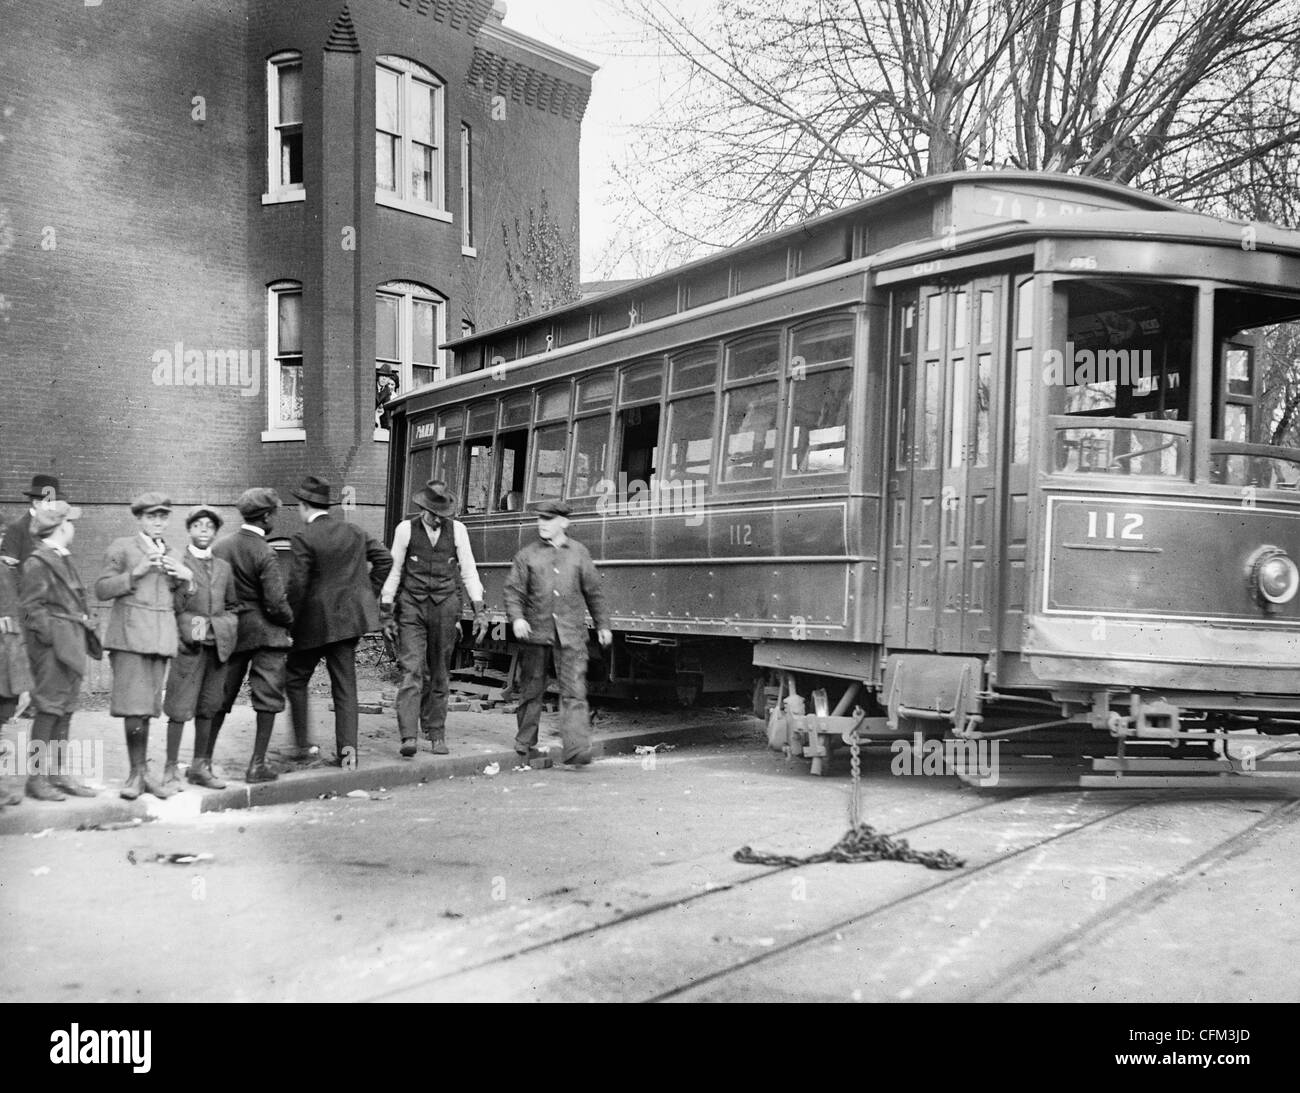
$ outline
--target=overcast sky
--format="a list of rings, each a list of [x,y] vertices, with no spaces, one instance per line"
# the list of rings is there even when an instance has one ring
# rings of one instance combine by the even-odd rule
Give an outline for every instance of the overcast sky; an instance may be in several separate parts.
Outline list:
[[[613,177],[611,165],[620,161],[631,138],[631,126],[655,113],[664,97],[673,93],[681,69],[670,60],[660,58],[651,44],[642,39],[637,24],[621,13],[617,0],[507,0],[506,26],[600,65],[582,127],[581,182],[582,277],[589,278],[609,240],[614,210],[628,197]],[[684,11],[707,8],[706,0],[677,0],[673,10]]]

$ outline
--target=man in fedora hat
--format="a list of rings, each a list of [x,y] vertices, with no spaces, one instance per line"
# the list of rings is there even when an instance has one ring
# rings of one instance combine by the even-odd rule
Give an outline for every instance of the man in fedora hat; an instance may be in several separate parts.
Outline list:
[[[376,428],[389,428],[391,421],[391,414],[386,406],[396,393],[399,382],[398,373],[385,361],[376,371]]]
[[[294,613],[293,647],[288,656],[286,688],[298,751],[310,747],[307,685],[322,657],[326,662],[334,702],[337,761],[345,769],[356,769],[358,722],[355,658],[357,642],[365,633],[379,629],[378,594],[393,564],[389,550],[355,524],[331,517],[331,483],[311,474],[292,492],[299,502],[299,514],[305,526],[291,537],[292,565],[288,596]]]
[[[595,621],[600,646],[609,647],[613,637],[599,575],[585,546],[568,537],[570,509],[559,501],[545,501],[534,506],[539,538],[520,549],[514,558],[503,594],[515,638],[522,643],[519,671],[516,750],[525,765],[535,756],[545,684],[548,651],[554,660],[561,703],[562,767],[578,770],[590,764],[590,725],[586,696],[588,649],[587,610]]]
[[[231,564],[213,554],[212,543],[223,522],[220,514],[211,506],[200,504],[190,509],[184,522],[191,541],[185,550],[186,563],[193,573],[193,580],[176,590],[174,602],[180,647],[169,671],[163,709],[168,719],[167,750],[164,785],[179,784],[179,752],[185,721],[195,721],[193,760],[187,775],[189,782],[207,788],[221,789],[227,785],[212,772],[212,719],[222,708],[227,663],[236,644],[238,624],[237,597]]]
[[[452,519],[456,502],[442,481],[434,479],[411,499],[421,514],[397,525],[392,546],[393,567],[380,595],[386,632],[396,631],[395,643],[403,676],[396,701],[401,755],[409,758],[416,754],[419,729],[430,739],[435,754],[448,754],[445,731],[450,681],[450,664],[457,644],[462,608],[461,587],[471,601],[474,613],[474,640],[480,643],[488,628],[482,588],[465,524]]]
[[[221,709],[213,715],[206,751],[210,759],[226,716],[231,712],[247,673],[251,699],[256,716],[256,734],[253,752],[244,780],[253,783],[273,781],[278,777],[265,760],[277,713],[284,709],[286,661],[293,615],[287,599],[285,582],[275,552],[265,539],[281,502],[275,490],[258,486],[245,491],[235,503],[244,521],[237,533],[218,540],[212,546],[213,555],[229,564],[233,574],[238,619],[235,645],[227,664]]]
[[[39,509],[51,507],[58,500],[68,501],[66,495],[61,491],[59,479],[52,475],[38,474],[33,476],[31,485],[23,493],[29,500],[29,508],[24,515],[6,525],[0,544],[0,563],[19,568],[36,547],[37,541],[31,529],[31,521]]]
[[[37,545],[22,566],[20,581],[22,611],[32,676],[31,696],[35,714],[31,735],[41,764],[27,776],[26,794],[41,801],[62,801],[68,796],[96,796],[96,792],[73,778],[61,760],[66,759],[71,717],[78,700],[88,652],[98,656],[100,650],[88,617],[84,587],[69,554],[80,510],[61,500],[54,500],[40,506],[32,518],[32,531]]]

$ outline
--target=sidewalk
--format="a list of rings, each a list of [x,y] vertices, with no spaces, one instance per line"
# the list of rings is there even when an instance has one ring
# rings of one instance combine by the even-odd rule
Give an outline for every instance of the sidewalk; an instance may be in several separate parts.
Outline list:
[[[79,745],[89,772],[82,780],[101,791],[97,797],[42,803],[27,797],[21,805],[0,809],[0,835],[34,833],[52,828],[74,829],[152,819],[180,818],[205,812],[302,801],[359,790],[373,791],[443,779],[481,774],[494,762],[502,775],[510,772],[519,762],[513,748],[514,714],[451,712],[447,724],[448,755],[434,756],[426,739],[414,759],[401,758],[394,712],[359,714],[359,767],[350,773],[327,764],[334,756],[333,716],[328,696],[311,695],[312,742],[320,747],[321,759],[312,764],[283,760],[278,751],[291,745],[288,711],[278,715],[267,760],[281,773],[276,782],[247,785],[242,780],[252,748],[256,718],[250,706],[238,703],[222,727],[213,760],[229,784],[225,790],[207,790],[187,783],[182,791],[162,802],[147,794],[132,802],[118,796],[129,771],[122,720],[102,711],[78,711],[72,717],[71,742]],[[596,756],[634,752],[637,746],[702,742],[753,729],[758,722],[744,713],[702,709],[665,711],[616,706],[603,708],[593,726],[593,751]],[[20,718],[9,721],[0,734],[10,750],[0,782],[14,793],[22,793],[24,778],[12,773],[15,754],[20,771],[32,721]],[[151,721],[149,744],[150,772],[161,779],[165,760],[166,718]],[[557,761],[560,749],[556,713],[545,713],[542,719],[539,745]],[[187,724],[179,755],[183,772],[193,752],[193,722]],[[376,706],[379,695],[361,691],[360,706]],[[549,758],[536,765],[551,766]]]

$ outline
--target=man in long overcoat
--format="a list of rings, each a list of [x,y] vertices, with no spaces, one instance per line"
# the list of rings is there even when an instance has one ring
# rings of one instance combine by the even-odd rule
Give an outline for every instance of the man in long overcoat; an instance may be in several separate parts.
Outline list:
[[[30,695],[35,712],[32,735],[43,760],[41,768],[29,774],[26,793],[39,801],[62,801],[66,795],[95,796],[96,792],[81,784],[58,764],[51,764],[51,756],[63,757],[70,732],[71,716],[76,707],[86,665],[90,625],[84,587],[69,554],[80,510],[60,500],[38,509],[31,520],[36,546],[23,564],[20,579],[22,615],[33,683]]]
[[[236,591],[238,622],[235,648],[228,661],[222,707],[213,717],[208,749],[213,748],[224,719],[232,709],[247,673],[256,719],[256,733],[253,754],[244,779],[251,783],[276,780],[277,776],[265,760],[277,713],[285,708],[285,669],[293,617],[278,559],[266,539],[275,512],[281,505],[275,490],[258,486],[245,491],[235,504],[244,521],[237,533],[214,542],[213,553],[231,566]]]
[[[320,659],[325,658],[335,707],[335,732],[339,765],[348,770],[356,768],[358,719],[355,661],[356,646],[361,636],[380,627],[378,596],[393,563],[388,549],[356,525],[331,517],[331,483],[317,476],[308,476],[294,492],[305,526],[291,538],[293,564],[289,598],[294,611],[293,648],[289,654],[286,687],[298,749],[309,747],[307,685]]]

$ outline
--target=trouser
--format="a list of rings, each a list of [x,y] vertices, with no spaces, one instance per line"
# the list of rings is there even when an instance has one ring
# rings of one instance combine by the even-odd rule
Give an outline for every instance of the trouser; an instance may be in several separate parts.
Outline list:
[[[434,742],[444,740],[450,682],[450,666],[460,635],[459,624],[462,606],[460,596],[451,596],[439,603],[428,600],[418,602],[399,596],[396,613],[398,628],[398,661],[403,674],[397,697],[397,715],[400,738],[404,740],[417,738],[417,726]]]
[[[335,730],[337,753],[341,758],[344,746],[356,750],[358,735],[358,707],[355,656],[359,638],[352,638],[308,649],[295,648],[289,651],[286,675],[286,691],[296,745],[301,749],[310,746],[307,686],[320,660],[324,657],[330,680],[335,712]]]
[[[560,729],[562,740],[562,762],[568,762],[590,754],[590,722],[586,695],[587,649],[585,644],[577,648],[556,645],[521,644],[518,665],[518,685],[520,700],[517,709],[518,729],[515,744],[516,751],[524,756],[537,744],[541,710],[546,685],[548,653],[554,661],[560,696]]]
[[[255,711],[277,713],[284,709],[285,695],[286,649],[264,647],[233,652],[226,665],[223,699],[221,713],[231,713],[247,673],[249,680],[251,703]]]

